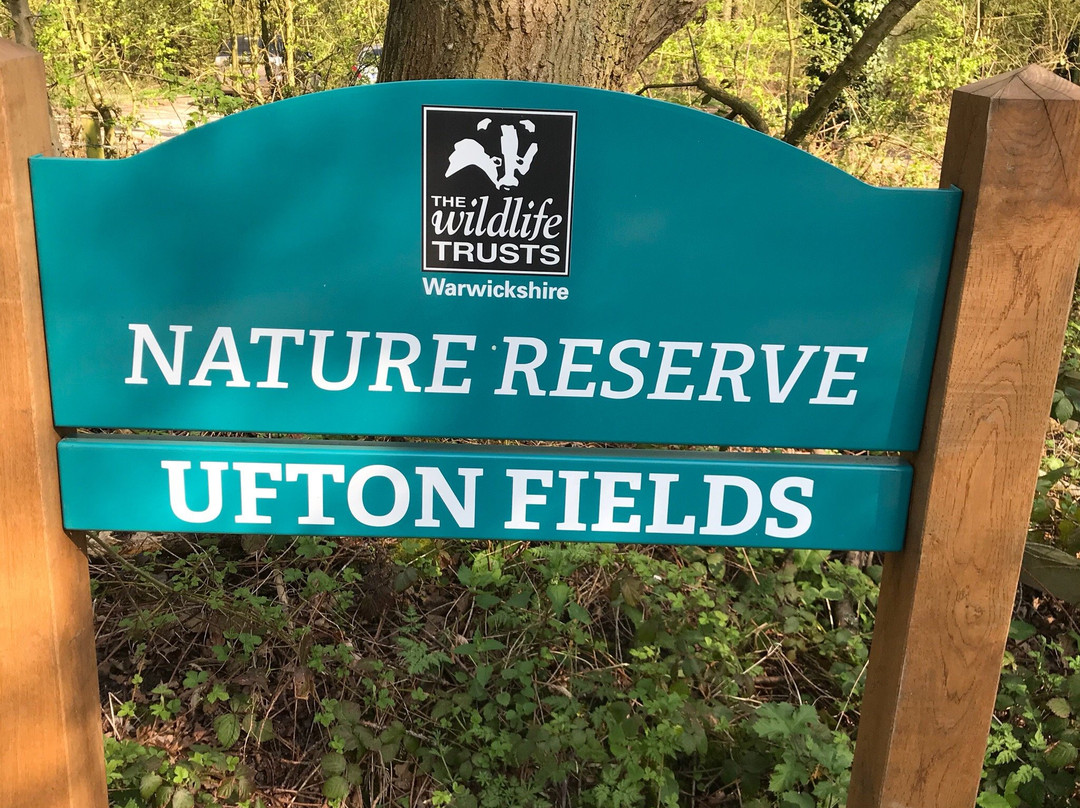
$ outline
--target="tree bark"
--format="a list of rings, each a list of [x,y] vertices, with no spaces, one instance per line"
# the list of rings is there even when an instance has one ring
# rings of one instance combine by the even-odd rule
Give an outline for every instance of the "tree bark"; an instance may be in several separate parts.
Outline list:
[[[16,43],[31,48],[36,48],[36,39],[33,24],[33,16],[30,10],[28,0],[4,0],[4,4],[14,23],[14,38]]]
[[[703,0],[476,0],[391,0],[378,81],[447,78],[498,78],[583,85],[621,90],[641,62],[670,35],[679,29],[705,4]]]

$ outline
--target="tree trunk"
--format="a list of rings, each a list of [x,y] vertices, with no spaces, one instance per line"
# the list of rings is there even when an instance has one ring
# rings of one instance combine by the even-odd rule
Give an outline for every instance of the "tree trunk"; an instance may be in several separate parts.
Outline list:
[[[821,126],[834,102],[859,74],[884,40],[906,14],[918,4],[919,0],[889,0],[876,17],[868,26],[838,67],[821,85],[811,98],[807,106],[793,122],[783,138],[791,145],[801,145],[804,140]]]
[[[8,11],[14,23],[14,38],[16,43],[31,48],[36,48],[36,40],[33,25],[33,16],[30,10],[28,0],[4,0],[4,4]]]
[[[679,29],[705,4],[703,0],[480,0],[391,0],[378,81],[447,78],[498,78],[583,85],[611,89],[622,89],[642,61],[670,35]]]
[[[285,0],[283,12],[285,74],[284,78],[285,84],[290,89],[290,93],[295,92],[296,82],[295,51],[295,9],[294,0]]]

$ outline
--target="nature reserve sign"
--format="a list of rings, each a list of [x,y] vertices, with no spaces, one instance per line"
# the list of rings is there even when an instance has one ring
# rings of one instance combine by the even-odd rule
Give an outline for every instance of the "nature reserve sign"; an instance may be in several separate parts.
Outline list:
[[[332,435],[896,450],[917,448],[959,197],[956,192],[874,189],[795,149],[701,113],[629,96],[577,88],[493,82],[394,84],[306,97],[228,118],[125,161],[32,160],[55,419],[60,426]],[[427,443],[406,446],[117,439],[63,441],[60,451],[66,524],[80,528],[340,533],[899,548],[911,469],[901,462],[697,452],[522,450]],[[364,147],[310,148],[311,135],[323,131],[365,132]],[[675,155],[704,166],[692,184],[670,168]],[[273,162],[273,180],[257,181]]]
[[[975,798],[1046,423],[1080,251],[1080,90],[1034,66],[956,91],[939,192],[872,188],[796,149],[712,116],[632,96],[551,85],[462,81],[402,83],[315,94],[242,112],[127,160],[62,160],[32,156],[50,148],[48,108],[41,57],[0,38],[0,360],[5,370],[0,449],[0,608],[11,652],[0,655],[0,714],[13,766],[0,784],[0,802],[20,804],[47,779],[57,806],[106,805],[85,550],[76,531],[94,529],[569,540],[880,550],[887,552],[847,805],[970,808]],[[542,439],[546,446],[503,446],[503,439]],[[72,434],[58,443],[59,487],[52,426]]]

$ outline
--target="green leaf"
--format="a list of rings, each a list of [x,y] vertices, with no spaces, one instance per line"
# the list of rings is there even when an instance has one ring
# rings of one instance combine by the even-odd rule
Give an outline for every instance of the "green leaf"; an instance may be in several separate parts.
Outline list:
[[[248,714],[244,719],[242,726],[244,730],[255,740],[260,743],[273,739],[275,735],[272,721],[269,717],[262,720],[256,720],[253,714]]]
[[[1048,709],[1060,718],[1067,718],[1071,713],[1071,707],[1066,699],[1059,697],[1051,698],[1047,703]]]
[[[240,735],[240,722],[238,718],[235,714],[230,712],[222,715],[216,718],[213,723],[214,729],[218,739],[219,743],[223,749],[228,749],[236,743]]]
[[[186,789],[179,788],[174,792],[171,804],[172,808],[194,808],[195,802],[194,794]]]
[[[1080,672],[1069,676],[1066,680],[1066,688],[1069,699],[1073,706],[1080,709]]]
[[[339,753],[333,752],[323,756],[321,763],[321,769],[324,775],[330,776],[341,775],[345,772],[347,764],[345,757]]]
[[[784,759],[780,761],[774,768],[768,784],[769,791],[776,793],[784,792],[793,786],[805,782],[809,779],[809,773],[806,768],[793,760]]]
[[[1008,634],[1008,638],[1017,642],[1022,642],[1032,637],[1037,633],[1035,628],[1030,624],[1021,620],[1012,620],[1010,626]]]
[[[324,797],[331,801],[341,801],[347,798],[350,791],[350,786],[343,776],[334,776],[327,779],[323,784],[322,790]]]
[[[394,590],[399,593],[403,592],[411,587],[419,578],[420,573],[418,569],[411,566],[407,566],[398,573],[394,580]]]
[[[1051,546],[1029,541],[1025,547],[1020,580],[1025,584],[1039,589],[1048,595],[1068,601],[1075,605],[1080,605],[1080,559]]]
[[[354,729],[355,736],[360,745],[366,750],[373,751],[379,748],[380,744],[369,728],[362,726],[356,726]]]
[[[976,803],[979,808],[1013,808],[1005,797],[1000,794],[987,792],[979,796]]]
[[[571,591],[567,584],[559,583],[552,583],[546,588],[547,595],[552,605],[552,609],[556,617],[561,616],[564,610]]]
[[[353,787],[357,787],[362,783],[367,769],[355,763],[349,763],[346,768],[344,775],[347,782]]]
[[[143,776],[140,782],[139,789],[140,795],[144,800],[148,800],[159,788],[163,782],[163,778],[155,772],[150,772]]]
[[[567,612],[569,617],[585,625],[591,624],[591,617],[588,611],[581,606],[576,602],[571,601],[567,605]]]
[[[1059,422],[1063,422],[1071,418],[1075,411],[1075,407],[1068,397],[1062,396],[1058,401],[1054,407],[1054,416]]]
[[[355,702],[343,700],[337,703],[333,708],[334,715],[340,721],[351,723],[356,723],[363,719],[363,709]]]
[[[1053,768],[1058,769],[1062,769],[1075,763],[1078,758],[1078,752],[1077,747],[1070,743],[1065,741],[1061,741],[1046,751],[1045,756],[1046,762]]]

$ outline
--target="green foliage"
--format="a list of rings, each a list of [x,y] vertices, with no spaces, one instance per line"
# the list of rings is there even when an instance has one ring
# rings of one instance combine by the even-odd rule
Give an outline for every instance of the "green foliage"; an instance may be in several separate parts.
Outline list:
[[[984,767],[984,789],[977,804],[982,808],[1042,808],[1074,806],[1078,797],[1077,749],[1080,742],[1080,658],[1075,654],[1080,636],[1075,632],[1040,631],[1028,622],[1014,620],[1010,636],[1010,649],[1006,655]]]
[[[131,740],[118,740],[106,735],[105,742],[107,777],[112,808],[190,808],[196,804],[218,808],[233,806],[237,808],[262,808],[265,802],[259,797],[252,797],[254,771],[238,759],[210,746],[198,744],[192,745],[187,756],[174,760],[170,759],[166,751]]]
[[[396,564],[370,543],[272,537],[264,542],[203,539],[194,547],[176,541],[129,559],[107,551],[122,577],[97,572],[99,603],[127,603],[130,614],[111,623],[118,647],[110,654],[132,687],[120,705],[108,749],[114,805],[149,806],[187,791],[201,804],[235,805],[257,797],[263,766],[302,733],[312,772],[302,777],[335,805],[387,787],[389,772],[407,771],[434,805],[554,805],[568,793],[576,806],[688,806],[696,794],[741,794],[747,805],[835,806],[842,800],[850,761],[850,731],[866,654],[865,635],[876,593],[873,575],[825,552],[709,551],[693,548],[645,550],[588,545],[422,545],[395,548]],[[184,751],[154,745],[183,727],[199,739]],[[810,677],[821,704],[805,703],[790,674]],[[192,661],[178,668],[165,648],[187,646]],[[275,693],[303,692],[284,712]]]

